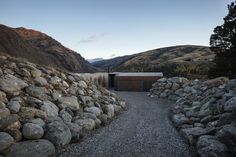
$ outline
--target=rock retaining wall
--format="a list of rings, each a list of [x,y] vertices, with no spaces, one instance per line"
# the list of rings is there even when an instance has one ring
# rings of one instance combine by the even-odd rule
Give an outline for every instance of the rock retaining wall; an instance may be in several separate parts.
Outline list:
[[[191,145],[196,146],[198,154],[202,157],[221,157],[236,156],[236,80],[229,80],[223,77],[205,81],[201,81],[197,80],[191,81],[185,78],[177,77],[171,78],[162,78],[155,83],[150,91],[150,96],[169,99],[175,102],[175,104],[172,108],[172,114],[171,119],[174,125],[187,140]]]
[[[72,142],[78,142],[85,133],[91,130],[98,128],[126,108],[126,103],[120,99],[113,93],[101,87],[85,81],[78,76],[50,68],[40,66],[27,62],[19,61],[15,59],[2,56],[0,56],[0,142],[0,155],[13,157],[35,156],[39,157],[54,156],[56,147],[64,146]]]

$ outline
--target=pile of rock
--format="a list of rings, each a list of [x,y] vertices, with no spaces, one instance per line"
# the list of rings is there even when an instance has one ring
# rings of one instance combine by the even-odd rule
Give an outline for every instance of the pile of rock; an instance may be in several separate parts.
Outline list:
[[[66,72],[62,72],[54,69],[40,66],[24,61],[19,61],[16,59],[1,56],[0,59],[0,155],[9,156],[51,156],[55,155],[55,147],[63,146],[72,142],[78,142],[84,133],[99,127],[107,123],[107,121],[126,108],[126,103],[120,99],[113,93],[101,87],[85,81],[75,74],[71,74]]]
[[[155,83],[150,91],[150,96],[155,96],[161,98],[166,98],[176,102],[172,109],[172,113],[171,120],[175,126],[180,132],[188,141],[192,145],[196,146],[198,154],[203,157],[217,156],[218,157],[232,156],[236,156],[236,80],[229,80],[226,78],[222,77],[211,80],[204,81],[195,80],[190,82],[188,79],[179,77],[175,77],[171,78],[163,78],[159,80]]]

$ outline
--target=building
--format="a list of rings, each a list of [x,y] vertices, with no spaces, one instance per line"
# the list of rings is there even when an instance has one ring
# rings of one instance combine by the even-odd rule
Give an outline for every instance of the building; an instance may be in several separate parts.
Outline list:
[[[153,73],[149,72],[133,73],[120,73],[116,72],[118,73],[109,73],[108,80],[109,78],[109,88],[113,88],[114,90],[121,91],[148,91],[152,88],[152,84],[162,77],[163,77],[163,73],[159,72]]]

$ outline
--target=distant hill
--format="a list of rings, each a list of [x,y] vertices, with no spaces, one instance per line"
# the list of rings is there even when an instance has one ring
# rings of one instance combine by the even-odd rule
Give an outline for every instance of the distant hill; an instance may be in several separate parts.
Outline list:
[[[93,64],[94,66],[99,67],[105,70],[109,67],[114,71],[123,72],[152,72],[159,71],[163,72],[167,76],[180,76],[195,75],[200,77],[205,76],[208,72],[209,68],[213,65],[212,61],[215,55],[208,47],[202,46],[185,45],[183,46],[176,46],[156,49],[136,54],[128,56],[124,56],[118,57],[112,59],[95,62]]]
[[[107,71],[108,69],[109,68],[113,70],[114,70],[119,66],[126,61],[130,59],[134,56],[136,55],[126,55],[128,56],[124,56],[116,57],[111,59],[103,60],[91,63],[94,66],[102,69]]]
[[[90,63],[92,63],[104,60],[103,58],[95,58],[93,59],[88,59],[86,60]]]
[[[98,70],[91,65],[79,54],[74,51],[69,49],[65,47],[60,43],[51,37],[45,34],[35,30],[23,28],[24,27],[17,28],[13,28],[2,25],[0,25],[0,55],[9,55],[11,56],[25,59],[35,63],[55,67],[53,68],[58,68],[73,72],[94,72]]]

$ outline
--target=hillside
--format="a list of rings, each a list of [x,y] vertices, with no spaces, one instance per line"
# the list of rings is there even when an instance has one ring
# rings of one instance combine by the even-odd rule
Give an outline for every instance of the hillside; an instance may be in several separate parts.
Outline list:
[[[211,62],[215,55],[208,47],[200,46],[185,45],[183,46],[178,46],[156,49],[152,50],[132,55],[128,56],[119,57],[108,60],[93,63],[94,66],[99,67],[106,70],[109,66],[113,71],[128,72],[144,72],[161,71],[167,76],[172,76],[177,75],[182,76],[195,75],[202,76],[206,75],[210,67],[213,63]]]
[[[91,65],[79,54],[74,51],[69,49],[65,47],[60,43],[54,39],[47,35],[38,31],[27,29],[22,27],[18,28],[11,28],[0,24],[0,55],[11,55],[9,56],[25,59],[34,63],[39,64],[50,66],[73,72],[93,72],[98,70]]]

